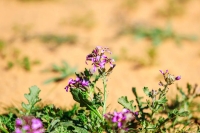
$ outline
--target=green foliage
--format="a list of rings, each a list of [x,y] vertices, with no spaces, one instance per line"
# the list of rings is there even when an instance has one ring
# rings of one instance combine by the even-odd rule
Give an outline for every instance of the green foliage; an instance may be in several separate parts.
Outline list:
[[[5,47],[5,42],[2,40],[0,40],[0,52],[2,52]]]
[[[151,27],[150,28],[143,26],[128,26],[126,29],[122,30],[121,34],[129,34],[133,35],[137,38],[144,38],[150,40],[152,43],[152,45],[157,46],[161,44],[164,41],[168,39],[172,39],[178,44],[180,44],[182,40],[185,40],[192,41],[196,40],[196,38],[195,36],[187,35],[180,35],[175,32],[170,25],[164,29],[156,27],[155,28]]]
[[[14,53],[17,54],[16,59],[12,60],[13,61],[9,61],[8,60],[6,69],[10,69],[17,65],[18,66],[22,67],[23,69],[27,71],[31,71],[33,65],[41,64],[40,63],[40,61],[38,60],[33,60],[32,62],[32,59],[31,61],[29,57],[25,56],[23,58],[19,58],[18,56],[18,53]]]
[[[163,89],[158,89],[158,91],[153,90],[151,91],[146,87],[142,88],[147,97],[148,96],[151,100],[142,101],[143,98],[138,96],[134,87],[133,89],[133,94],[135,95],[138,106],[140,116],[138,117],[138,121],[142,127],[137,129],[139,133],[140,132],[148,132],[152,133],[163,132],[197,132],[198,128],[198,125],[196,124],[191,125],[191,123],[194,123],[197,118],[193,117],[194,110],[191,106],[191,102],[194,101],[192,100],[200,95],[194,92],[198,92],[194,89],[192,94],[191,89],[191,85],[187,84],[188,94],[185,94],[183,90],[181,88],[177,87],[181,95],[181,98],[177,94],[177,98],[172,102],[173,104],[171,105],[167,103],[168,99],[167,101],[166,95],[168,91],[168,87],[166,86],[165,85]],[[179,127],[181,128],[176,128]]]
[[[136,107],[136,106],[131,105],[133,104],[133,100],[129,101],[128,100],[127,96],[123,96],[118,99],[118,103],[122,105],[123,107],[128,109],[132,111],[135,111]]]
[[[70,67],[68,63],[64,61],[62,62],[62,66],[59,66],[55,64],[52,65],[52,69],[50,71],[58,73],[60,73],[60,76],[52,78],[49,79],[44,82],[46,84],[53,82],[57,82],[61,81],[65,79],[71,75],[74,74],[77,68],[73,67],[75,68]]]
[[[102,119],[102,117],[98,110],[99,105],[95,103],[97,102],[94,102],[97,100],[93,99],[95,100],[89,100],[89,97],[86,92],[84,92],[77,88],[73,89],[70,90],[74,100],[80,104],[80,107],[86,107],[87,110],[90,110],[94,113],[101,119]]]
[[[28,71],[32,70],[31,69],[30,61],[28,57],[24,57],[22,60],[21,64],[24,69]]]
[[[166,0],[166,4],[164,5],[167,5],[163,8],[158,10],[158,15],[168,18],[174,17],[176,16],[183,15],[185,12],[185,8],[187,7],[185,7],[187,2],[189,1],[187,0],[174,0],[176,1],[172,0]]]
[[[14,131],[14,122],[19,112],[23,115],[31,115],[41,119],[44,125],[45,131],[47,133],[87,133],[91,132],[94,133],[111,132],[115,133],[119,132],[142,133],[155,133],[199,132],[200,130],[198,120],[200,119],[198,115],[196,117],[195,114],[200,112],[200,104],[194,102],[194,99],[199,97],[200,95],[199,89],[197,89],[197,85],[193,86],[187,83],[187,92],[178,86],[177,89],[179,93],[170,105],[168,102],[167,95],[169,88],[175,81],[180,80],[180,76],[175,77],[167,72],[164,73],[160,70],[164,78],[165,82],[159,82],[160,88],[156,90],[151,90],[147,87],[143,87],[143,91],[146,99],[138,95],[136,88],[132,88],[132,91],[135,97],[136,105],[133,105],[133,100],[128,100],[127,96],[123,96],[118,99],[118,103],[126,109],[121,112],[107,113],[106,98],[107,100],[107,78],[114,68],[115,67],[110,67],[109,69],[103,68],[98,69],[98,73],[93,73],[88,69],[78,74],[76,73],[77,78],[75,80],[71,79],[67,88],[71,93],[75,101],[78,102],[78,106],[74,105],[71,109],[67,110],[55,107],[54,105],[38,106],[35,105],[42,100],[39,97],[40,90],[37,86],[32,86],[29,93],[24,95],[28,102],[28,104],[22,103],[22,107],[26,111],[22,112],[17,109],[6,115],[0,115],[0,131],[7,133]],[[103,92],[97,85],[97,81],[102,80]],[[60,67],[54,66],[55,71],[63,70]]]
[[[2,131],[4,133],[8,133],[14,131],[14,122],[16,118],[17,118],[15,114],[11,113],[8,114],[0,115],[0,133]]]
[[[66,122],[60,123],[61,126],[55,131],[59,131],[62,126],[64,128],[67,129],[66,132],[80,133],[87,133],[89,132],[85,129],[74,125],[73,122],[72,122],[68,121],[70,122]]]
[[[5,41],[0,39],[0,55],[3,59],[5,56],[5,51],[4,53],[6,46],[6,42]]]
[[[157,54],[157,48],[153,46],[154,47],[149,48],[147,52],[149,59],[149,65],[153,65],[155,62]]]
[[[30,90],[29,94],[24,94],[24,95],[28,102],[28,104],[26,104],[23,102],[22,101],[22,106],[26,111],[26,113],[24,114],[29,115],[37,108],[35,108],[35,104],[41,101],[41,99],[39,97],[40,90],[39,89],[37,86],[33,86],[28,89]]]
[[[7,64],[7,69],[9,69],[13,68],[14,64],[13,62],[9,61]]]
[[[136,118],[136,121],[129,126],[129,132],[147,132],[151,133],[168,132],[199,132],[199,128],[196,122],[200,118],[193,115],[193,113],[198,112],[200,107],[199,103],[195,104],[193,103],[194,99],[200,96],[196,84],[194,87],[188,83],[186,93],[181,87],[176,87],[180,94],[175,97],[177,98],[173,100],[172,104],[168,104],[168,99],[167,101],[166,95],[168,91],[168,87],[166,85],[162,90],[161,88],[156,91],[154,90],[150,91],[147,86],[143,88],[144,93],[149,98],[145,102],[143,97],[139,97],[136,91],[136,87],[132,89],[134,96],[135,96],[139,114]],[[80,107],[75,105],[69,110],[60,109],[55,107],[54,105],[36,106],[36,103],[40,102],[39,93],[40,91],[38,87],[34,86],[29,89],[31,91],[27,94],[24,95],[29,104],[22,103],[22,106],[25,110],[25,115],[32,115],[37,117],[41,119],[43,123],[47,133],[55,133],[60,132],[64,133],[79,132],[83,133],[94,132],[100,133],[104,131],[115,132],[113,129],[108,129],[111,128],[107,125],[103,125],[105,124],[101,116],[98,111],[99,107],[102,107],[103,105],[100,93],[95,93],[93,99],[85,92],[80,89],[75,88],[71,90],[74,100],[80,103]],[[14,122],[17,117],[14,113],[10,113],[6,115],[0,115],[0,131],[7,133],[14,131]],[[122,96],[118,101],[122,106],[133,111],[136,111],[136,106],[133,106],[133,100],[129,101],[126,96]],[[86,69],[84,74],[91,78],[90,72]],[[94,83],[98,80],[99,76],[97,76]]]
[[[42,35],[36,36],[40,39],[39,40],[45,43],[52,43],[58,45],[65,43],[75,44],[77,41],[77,36],[73,35],[66,35],[64,36],[52,34],[44,34],[46,35]]]

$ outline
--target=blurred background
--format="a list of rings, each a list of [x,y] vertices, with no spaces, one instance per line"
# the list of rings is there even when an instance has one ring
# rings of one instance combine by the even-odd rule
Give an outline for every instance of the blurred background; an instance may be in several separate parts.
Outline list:
[[[68,83],[68,79],[74,76],[74,72],[81,72],[85,67],[90,68],[91,66],[85,64],[85,57],[97,46],[102,46],[109,47],[112,52],[112,56],[115,60],[117,65],[109,78],[108,83],[109,96],[108,101],[110,105],[108,110],[112,110],[122,108],[117,103],[117,99],[123,95],[127,95],[129,99],[135,99],[131,91],[131,87],[135,87],[142,96],[142,87],[147,86],[151,89],[159,89],[158,82],[163,79],[159,71],[168,69],[171,74],[183,76],[181,80],[172,85],[168,94],[168,98],[174,98],[176,93],[175,88],[177,85],[185,88],[187,83],[196,84],[200,84],[200,43],[199,39],[200,33],[200,0],[94,0],[0,0],[0,113],[6,107],[12,106],[21,107],[21,102],[25,101],[24,94],[29,92],[28,87],[36,85],[42,90],[40,94],[43,103],[50,103],[54,104],[58,107],[68,108],[72,106],[74,102],[70,93],[65,92],[64,88]]]

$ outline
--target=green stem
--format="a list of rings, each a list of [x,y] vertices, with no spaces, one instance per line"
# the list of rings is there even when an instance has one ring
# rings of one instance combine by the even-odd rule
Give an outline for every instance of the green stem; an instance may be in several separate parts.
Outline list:
[[[103,119],[103,118],[100,113],[97,109],[92,107],[85,102],[83,101],[88,108],[90,108],[90,110],[94,112],[102,121]]]
[[[160,96],[159,94],[159,99],[163,97],[163,96],[167,94],[166,93],[168,85],[168,84],[166,84],[165,86],[164,84],[164,88],[165,89],[161,90]],[[151,119],[152,122],[153,120],[154,115],[157,110],[153,110],[150,117]],[[157,105],[153,108],[158,108],[156,107],[160,105]]]
[[[101,115],[97,109],[95,109],[92,107],[88,105],[89,109],[90,108],[102,121],[103,119]]]
[[[0,130],[4,132],[5,133],[9,133],[7,130],[0,126]]]
[[[103,79],[101,80],[103,80],[104,94],[104,99],[103,112],[103,116],[106,112],[106,105],[107,95],[106,86],[107,88],[106,79],[105,75],[103,75]]]

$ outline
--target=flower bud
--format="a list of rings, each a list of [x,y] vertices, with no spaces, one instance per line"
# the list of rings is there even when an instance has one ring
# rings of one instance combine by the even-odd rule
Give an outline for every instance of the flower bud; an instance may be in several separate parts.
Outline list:
[[[173,84],[175,80],[176,80],[174,76],[168,73],[168,74],[165,78],[166,83],[169,85]]]

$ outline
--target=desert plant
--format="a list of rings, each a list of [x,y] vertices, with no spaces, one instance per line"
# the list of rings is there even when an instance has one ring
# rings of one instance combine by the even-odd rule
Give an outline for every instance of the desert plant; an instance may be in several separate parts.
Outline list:
[[[51,69],[50,71],[58,73],[60,73],[60,76],[52,78],[49,79],[44,82],[46,84],[53,82],[57,82],[61,81],[65,79],[71,75],[74,74],[77,68],[69,66],[69,65],[66,61],[62,61],[62,66],[59,66],[55,64],[53,64]]]
[[[194,115],[195,111],[199,113],[200,108],[200,104],[194,104],[194,99],[200,96],[199,90],[196,85],[193,87],[189,84],[187,84],[187,92],[183,91],[183,89],[177,86],[177,89],[180,94],[175,97],[177,98],[172,100],[172,104],[168,103],[167,93],[170,91],[170,86],[181,79],[181,76],[175,76],[169,73],[167,69],[166,71],[159,70],[165,80],[159,82],[160,88],[149,90],[147,86],[143,88],[146,100],[144,100],[144,97],[139,96],[135,87],[132,88],[133,95],[135,96],[135,103],[126,96],[122,96],[118,99],[118,103],[123,106],[123,110],[119,111],[107,112],[107,82],[108,77],[112,72],[116,66],[113,59],[106,55],[107,53],[111,53],[108,48],[96,47],[90,54],[86,56],[86,63],[91,61],[92,67],[91,69],[85,68],[84,72],[76,73],[76,79],[70,79],[66,87],[65,88],[66,92],[70,92],[72,94],[73,98],[78,104],[73,106],[72,109],[68,110],[57,108],[53,105],[40,106],[36,104],[42,100],[39,97],[40,88],[32,86],[29,94],[25,94],[25,97],[28,101],[28,103],[22,103],[23,110],[18,110],[17,117],[12,113],[6,116],[0,115],[0,131],[7,133],[15,130],[15,133],[19,130],[25,132],[30,129],[33,131],[37,130],[40,133],[46,132],[49,133],[58,133],[56,132],[65,133],[77,132],[84,133],[92,132],[99,133],[105,132],[118,133],[122,133],[126,132],[135,133],[141,132],[142,133],[148,133],[189,132],[200,132],[200,129],[197,121],[199,117]],[[96,83],[100,81],[102,82],[103,88],[98,87]],[[106,64],[110,64],[108,69]],[[26,123],[30,120],[29,124]],[[13,120],[16,119],[16,122]]]

